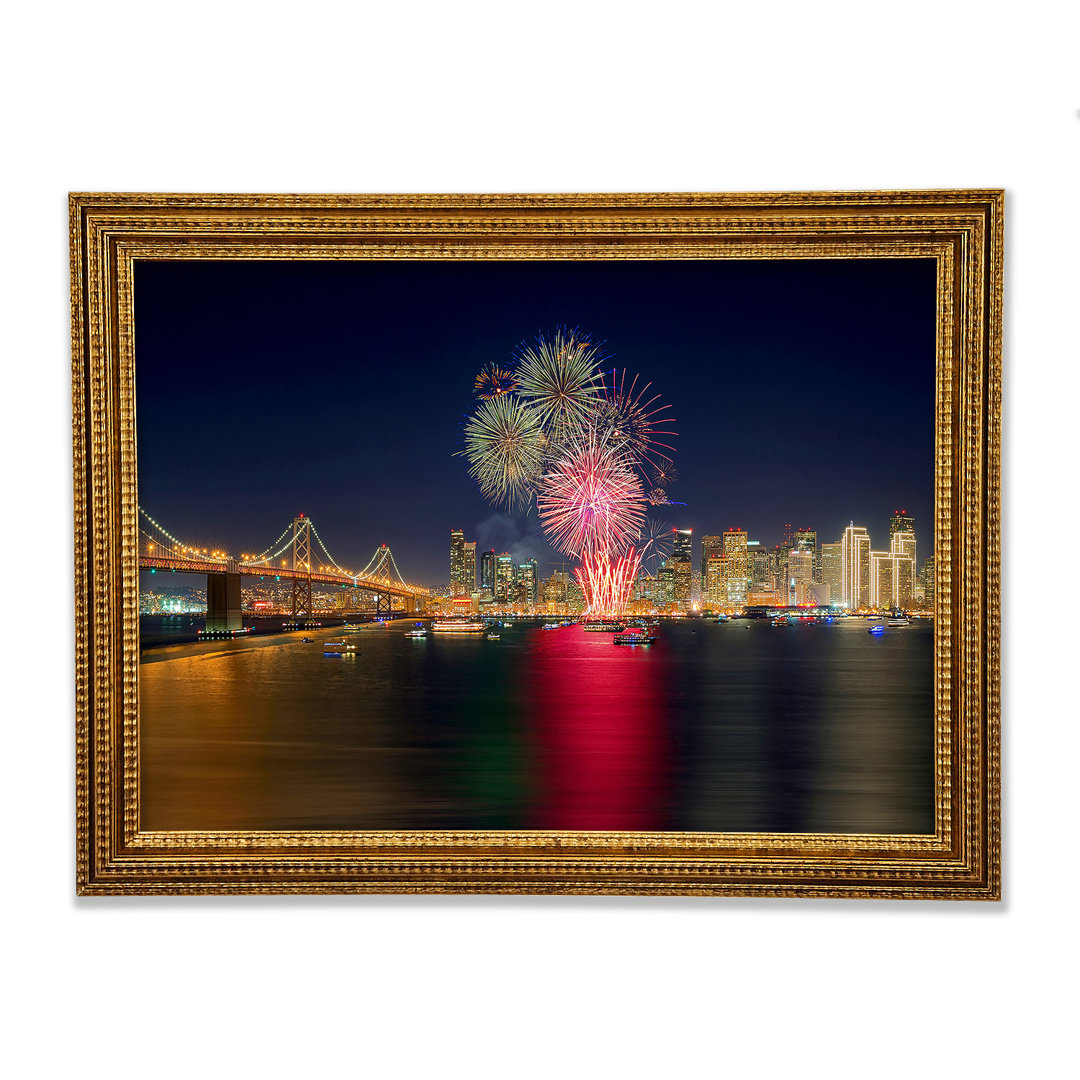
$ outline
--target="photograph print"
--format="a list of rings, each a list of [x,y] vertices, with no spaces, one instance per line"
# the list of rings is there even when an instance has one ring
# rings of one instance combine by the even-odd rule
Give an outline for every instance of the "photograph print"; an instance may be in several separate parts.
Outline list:
[[[934,832],[934,453],[937,267],[930,257],[683,260],[136,260],[133,281],[139,561],[139,816],[143,830],[493,830],[926,835]]]

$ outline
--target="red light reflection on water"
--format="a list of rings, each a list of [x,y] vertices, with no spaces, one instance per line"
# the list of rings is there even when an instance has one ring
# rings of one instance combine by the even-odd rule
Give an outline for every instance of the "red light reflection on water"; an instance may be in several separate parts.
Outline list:
[[[527,681],[530,735],[537,752],[537,789],[534,827],[541,829],[647,831],[665,828],[669,776],[668,749],[664,731],[662,642],[650,647],[615,647],[610,632],[585,632],[580,625],[539,633],[530,652]]]

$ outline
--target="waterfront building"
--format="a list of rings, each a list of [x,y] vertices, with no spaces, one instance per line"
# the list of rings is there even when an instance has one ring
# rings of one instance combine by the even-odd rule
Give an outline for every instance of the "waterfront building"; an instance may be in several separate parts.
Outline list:
[[[708,561],[711,554],[722,554],[723,546],[722,537],[708,535],[701,538],[700,572],[701,582],[702,600],[706,598],[708,590]]]
[[[923,603],[928,607],[933,607],[935,598],[935,562],[934,555],[930,554],[924,561],[918,577],[918,582],[921,587],[923,595]]]
[[[723,588],[726,564],[726,557],[720,552],[714,549],[710,552],[705,571],[705,585],[703,589],[703,605],[712,610],[718,610],[724,606],[724,593]]]
[[[690,605],[692,589],[692,548],[693,544],[692,529],[673,529],[673,550],[670,562],[673,572],[673,594],[672,599],[686,609]]]
[[[771,585],[769,550],[757,540],[747,540],[747,554],[750,583],[752,587],[762,587]]]
[[[821,583],[828,587],[831,604],[840,604],[842,600],[842,543],[838,541],[834,543],[825,543],[821,545]]]
[[[914,532],[896,531],[891,534],[890,548],[889,552],[871,552],[871,606],[884,609],[901,608],[911,605],[915,598],[915,579],[916,561]]]
[[[470,596],[477,590],[477,545],[476,541],[466,541],[464,545],[464,582],[465,594]]]
[[[492,549],[482,553],[480,557],[480,580],[479,582],[481,589],[487,589],[493,597],[495,594],[495,551]]]
[[[806,528],[794,531],[792,548],[800,550],[810,550],[813,554],[813,582],[821,582],[821,568],[817,532]]]
[[[514,583],[514,567],[512,558],[509,553],[504,552],[496,556],[496,564],[495,597],[497,601],[511,603]]]
[[[673,603],[675,595],[675,571],[670,559],[665,561],[658,570],[657,574],[658,582],[658,590],[657,603]]]
[[[745,605],[750,585],[750,576],[747,549],[747,533],[741,529],[730,528],[723,533],[724,575],[722,588],[724,605],[730,607],[740,607]]]
[[[458,597],[467,595],[466,582],[465,559],[465,540],[463,531],[455,529],[451,531],[450,544],[450,592],[452,597]]]
[[[842,570],[841,591],[841,603],[850,610],[864,609],[870,607],[870,539],[867,529],[863,526],[854,526],[853,521],[844,531],[841,542],[841,566]]]
[[[523,587],[524,604],[535,606],[538,598],[538,565],[537,560],[531,559],[517,565],[516,583]]]
[[[802,605],[813,602],[808,593],[814,584],[814,550],[804,547],[795,547],[788,554],[785,578],[787,590],[787,602],[789,606]]]

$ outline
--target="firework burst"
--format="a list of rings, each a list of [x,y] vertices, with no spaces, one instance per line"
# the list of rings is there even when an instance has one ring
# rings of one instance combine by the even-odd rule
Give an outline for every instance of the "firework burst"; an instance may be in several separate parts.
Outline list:
[[[667,557],[672,549],[672,538],[671,527],[667,521],[649,518],[645,523],[637,543],[637,548],[642,564],[658,563]]]
[[[540,520],[553,546],[564,554],[574,557],[625,550],[639,537],[644,519],[645,496],[639,479],[614,448],[599,441],[592,431],[564,448],[542,478],[537,498]]]
[[[497,504],[503,504],[512,509],[524,509],[531,500],[541,473],[546,442],[537,414],[511,394],[502,394],[483,400],[465,426],[463,454],[469,462],[469,473],[478,483],[485,497]]]
[[[550,339],[538,335],[533,345],[522,343],[518,350],[516,375],[520,397],[538,412],[541,424],[552,436],[556,445],[573,432],[589,423],[596,409],[603,383],[599,367],[602,357],[601,348],[579,332],[559,328]]]
[[[474,394],[480,399],[492,399],[513,391],[517,388],[517,380],[513,374],[493,363],[489,363],[484,366],[477,376],[474,385]]]
[[[658,404],[659,394],[648,395],[651,382],[638,389],[638,375],[631,376],[629,383],[627,370],[611,370],[609,384],[605,376],[594,424],[616,445],[639,464],[654,463],[654,468],[664,463],[670,466],[670,459],[661,451],[672,451],[672,446],[658,440],[677,434],[672,428],[673,418],[662,415],[670,406]]]

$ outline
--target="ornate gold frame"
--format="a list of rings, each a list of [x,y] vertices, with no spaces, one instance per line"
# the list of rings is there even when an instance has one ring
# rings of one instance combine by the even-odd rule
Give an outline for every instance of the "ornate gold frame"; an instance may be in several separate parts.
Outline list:
[[[70,197],[72,324],[77,716],[77,887],[80,894],[407,892],[710,894],[714,895],[998,899],[1000,895],[999,705],[999,532],[1003,192],[996,190],[815,193],[555,195],[256,195],[75,194]],[[936,259],[938,290],[936,461],[936,833],[929,835],[511,832],[149,832],[139,829],[138,624],[137,516],[132,273],[135,259],[651,259],[915,257]]]

